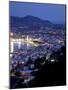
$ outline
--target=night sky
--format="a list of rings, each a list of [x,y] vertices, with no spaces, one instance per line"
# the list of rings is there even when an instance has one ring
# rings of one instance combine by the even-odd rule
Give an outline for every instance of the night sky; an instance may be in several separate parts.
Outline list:
[[[32,15],[33,16],[38,17],[44,20],[48,20],[54,23],[65,23],[65,5],[62,5],[58,4],[60,5],[56,4],[46,4],[32,3],[18,2],[10,1],[9,6],[10,12],[10,16],[14,16],[23,17],[28,15]]]

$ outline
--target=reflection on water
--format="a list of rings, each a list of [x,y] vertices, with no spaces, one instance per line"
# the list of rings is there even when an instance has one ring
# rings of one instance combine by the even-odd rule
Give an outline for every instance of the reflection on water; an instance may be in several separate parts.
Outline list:
[[[30,44],[32,43],[29,43],[30,38],[29,40],[28,36],[28,34],[26,38],[27,39],[13,39],[15,38],[11,39],[10,48],[11,50],[10,51],[11,53],[16,52],[20,49],[23,49],[21,50],[26,51],[32,47],[34,46]]]

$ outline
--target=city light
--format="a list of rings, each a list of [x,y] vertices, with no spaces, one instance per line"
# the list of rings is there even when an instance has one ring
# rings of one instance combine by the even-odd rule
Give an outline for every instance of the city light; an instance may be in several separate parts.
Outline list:
[[[14,50],[14,44],[11,40],[10,45],[10,52],[12,53]]]
[[[54,62],[55,62],[55,59],[52,59],[49,61]]]
[[[13,33],[11,31],[10,36],[13,36]]]

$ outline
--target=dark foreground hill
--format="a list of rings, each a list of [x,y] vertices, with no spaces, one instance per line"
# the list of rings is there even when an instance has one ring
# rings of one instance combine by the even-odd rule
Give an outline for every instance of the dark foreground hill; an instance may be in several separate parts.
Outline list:
[[[55,86],[66,85],[66,54],[65,47],[62,47],[59,51],[55,52],[52,54],[50,60],[51,58],[55,58],[59,61],[55,62],[51,63],[53,62],[47,62],[41,67],[39,67],[39,71],[36,73],[36,77],[35,80],[34,80],[30,82],[30,86],[35,87],[51,86]],[[36,62],[36,66],[40,66],[39,65],[41,61],[41,58],[39,62],[39,60],[37,61]],[[42,60],[45,60],[45,58],[44,56]]]

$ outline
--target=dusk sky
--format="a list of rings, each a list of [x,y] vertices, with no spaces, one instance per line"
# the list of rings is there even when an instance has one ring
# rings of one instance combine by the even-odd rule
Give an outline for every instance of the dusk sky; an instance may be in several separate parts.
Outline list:
[[[44,20],[48,20],[55,23],[65,23],[65,5],[62,5],[58,4],[60,5],[56,4],[46,4],[32,3],[18,2],[10,1],[9,7],[10,11],[10,16],[14,16],[23,17],[28,15],[32,15],[33,16],[38,17]]]

